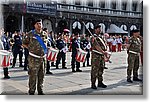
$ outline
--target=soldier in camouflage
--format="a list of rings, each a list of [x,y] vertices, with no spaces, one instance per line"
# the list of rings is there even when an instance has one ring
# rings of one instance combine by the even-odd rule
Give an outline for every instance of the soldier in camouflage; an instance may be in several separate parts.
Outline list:
[[[24,39],[23,42],[24,47],[27,47],[29,51],[28,62],[29,60],[29,68],[28,72],[29,76],[29,95],[34,95],[36,88],[36,81],[37,83],[37,87],[38,95],[42,95],[44,94],[43,91],[43,82],[45,69],[44,66],[44,59],[45,59],[44,55],[44,51],[42,47],[35,36],[34,35],[33,33],[34,33],[41,37],[42,40],[46,43],[47,36],[45,32],[43,31],[42,30],[42,24],[41,20],[36,20],[34,23],[35,30],[33,31],[33,30],[28,33]]]
[[[94,39],[92,43],[92,55],[91,62],[92,66],[91,73],[91,88],[93,89],[97,89],[96,84],[95,86],[96,80],[97,78],[98,80],[98,87],[106,88],[107,87],[104,83],[103,85],[103,72],[105,63],[104,60],[104,55],[108,54],[104,51],[106,51],[106,46],[103,45],[104,41],[99,35],[101,30],[100,27],[102,26],[96,26],[95,29]]]
[[[141,42],[139,38],[140,34],[140,31],[138,30],[132,30],[131,33],[132,36],[130,40],[129,41],[127,53],[128,53],[128,61],[127,76],[127,82],[133,83],[132,82],[135,81],[142,81],[142,80],[138,78],[139,61],[139,57],[141,49]],[[131,74],[133,70],[133,81],[131,79]]]

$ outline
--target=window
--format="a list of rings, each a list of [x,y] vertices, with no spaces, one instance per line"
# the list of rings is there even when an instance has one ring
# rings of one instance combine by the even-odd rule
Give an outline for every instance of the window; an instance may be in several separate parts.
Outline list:
[[[105,1],[101,1],[100,4],[100,8],[105,8]]]
[[[75,5],[79,6],[75,8],[77,9],[75,10],[81,10],[81,6],[80,8],[81,3],[80,0],[75,0]]]
[[[122,2],[122,10],[127,10],[127,2]]]
[[[63,4],[67,4],[66,0],[62,0],[61,3]],[[62,8],[67,9],[69,8],[65,5],[62,5]]]
[[[93,0],[88,1],[88,5],[87,3],[88,6],[93,7]]]
[[[66,4],[66,0],[62,0],[62,3],[65,4]]]
[[[116,1],[113,1],[111,4],[111,8],[114,9],[116,9]]]
[[[75,5],[81,5],[80,1],[78,0],[76,0],[75,3]]]
[[[137,5],[138,3],[137,2],[133,2],[132,5],[132,11],[137,11]]]

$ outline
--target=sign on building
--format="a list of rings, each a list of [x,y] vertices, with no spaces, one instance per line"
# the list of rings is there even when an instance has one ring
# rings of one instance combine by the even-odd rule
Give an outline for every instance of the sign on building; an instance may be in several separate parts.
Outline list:
[[[39,3],[31,2],[27,2],[26,5],[26,12],[29,13],[41,14],[46,15],[56,15],[57,5],[57,3],[56,2],[52,2],[46,3],[48,2],[44,3],[38,2]]]

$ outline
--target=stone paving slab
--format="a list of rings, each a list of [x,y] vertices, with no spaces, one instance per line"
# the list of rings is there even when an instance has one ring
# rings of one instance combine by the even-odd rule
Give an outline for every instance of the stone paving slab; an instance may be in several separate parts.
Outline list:
[[[143,93],[143,83],[138,82],[134,82],[131,84],[127,82],[126,81],[127,60],[127,55],[125,51],[122,52],[119,52],[113,53],[111,58],[112,62],[113,63],[106,63],[107,68],[109,69],[104,70],[104,83],[109,86],[108,87],[104,89],[103,88],[99,88],[96,90],[91,89],[90,86],[90,75],[91,67],[82,67],[82,62],[81,64],[81,68],[84,72],[80,72],[72,73],[71,70],[71,65],[70,67],[71,59],[67,59],[67,65],[68,69],[61,69],[61,65],[60,64],[60,69],[56,69],[55,67],[51,67],[51,71],[55,74],[51,75],[45,75],[44,81],[44,85],[43,89],[45,94],[48,95],[142,95]],[[27,71],[23,71],[23,68],[15,67],[17,68],[9,68],[9,71],[11,78],[7,80],[5,80],[1,77],[3,77],[2,73],[1,74],[0,76],[2,85],[2,90],[1,94],[6,95],[12,95],[12,94],[16,95],[18,94],[23,95],[27,95],[28,89],[28,76]],[[139,74],[140,74],[140,78],[143,78],[143,74],[142,71],[143,69],[140,65]],[[71,53],[67,53],[67,58],[69,58],[69,57]],[[0,72],[3,72],[1,68]]]

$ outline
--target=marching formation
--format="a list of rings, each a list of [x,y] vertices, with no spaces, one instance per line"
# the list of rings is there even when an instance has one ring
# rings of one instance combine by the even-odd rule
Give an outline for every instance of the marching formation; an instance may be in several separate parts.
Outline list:
[[[4,29],[0,29],[0,59],[1,59],[0,63],[0,67],[2,67],[4,71],[4,79],[10,79],[8,68],[11,65],[12,68],[14,68],[16,64],[17,55],[19,54],[19,67],[24,67],[24,71],[28,71],[29,79],[29,92],[28,90],[29,95],[34,95],[36,88],[39,95],[44,95],[43,88],[44,76],[46,70],[46,74],[53,74],[50,69],[50,66],[55,66],[58,70],[60,65],[60,61],[62,61],[61,69],[67,69],[66,64],[66,54],[68,51],[72,51],[71,58],[71,72],[83,72],[80,68],[82,62],[83,63],[83,67],[87,66],[91,66],[91,87],[92,89],[96,89],[99,87],[105,88],[108,86],[103,83],[103,73],[105,68],[106,70],[105,63],[110,62],[111,52],[121,52],[121,50],[127,50],[128,56],[127,80],[127,82],[131,83],[134,81],[143,81],[138,78],[138,74],[140,53],[142,59],[142,51],[141,49],[143,45],[142,44],[143,39],[140,35],[140,31],[136,29],[131,31],[131,37],[125,36],[116,35],[112,36],[106,33],[101,35],[101,26],[94,26],[94,35],[88,30],[90,34],[85,34],[81,35],[77,32],[69,36],[69,30],[65,29],[61,32],[57,34],[53,34],[53,32],[47,29],[42,27],[42,21],[39,19],[33,23],[34,29],[26,33],[20,33],[20,30],[16,30],[11,36],[7,33],[4,33]],[[24,65],[22,61],[23,53],[25,57],[24,62]],[[133,81],[131,80],[132,74],[133,70]],[[98,84],[96,87],[96,80],[98,80]],[[90,64],[90,55],[91,57],[91,65]],[[143,58],[142,61],[142,66],[143,64]]]

